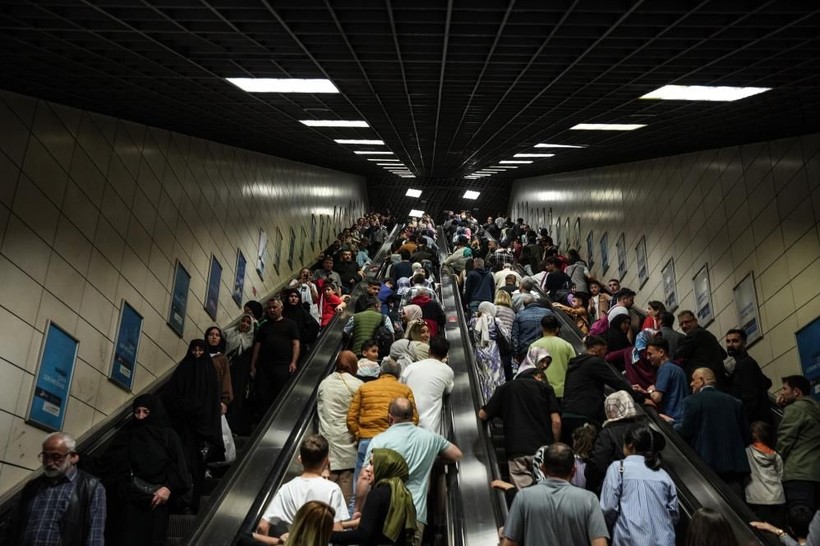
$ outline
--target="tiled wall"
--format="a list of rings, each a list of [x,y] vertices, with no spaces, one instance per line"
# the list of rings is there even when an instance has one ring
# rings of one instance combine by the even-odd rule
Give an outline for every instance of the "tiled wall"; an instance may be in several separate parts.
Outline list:
[[[247,151],[101,115],[0,91],[0,388],[0,494],[36,469],[43,432],[24,423],[46,322],[50,319],[79,339],[79,350],[64,429],[78,436],[129,400],[129,394],[107,380],[121,301],[125,298],[144,318],[133,391],[138,392],[174,365],[184,354],[188,342],[213,322],[202,307],[212,252],[223,267],[217,322],[224,325],[242,312],[232,299],[237,247],[247,259],[244,300],[262,298],[299,267],[303,244],[306,262],[320,252],[319,230],[326,219],[325,238],[351,223],[366,207],[366,189],[362,178]],[[175,261],[179,259],[191,275],[184,335],[182,340],[166,325]],[[266,230],[272,248],[278,227],[284,239],[278,273],[270,262],[262,279],[254,268],[260,227]],[[297,236],[293,268],[286,263],[291,225]],[[312,237],[311,214],[317,215],[316,241]]]
[[[543,226],[547,208],[552,207],[553,223],[560,217],[563,231],[566,217],[570,217],[571,240],[581,239],[581,255],[587,259],[587,235],[593,231],[593,273],[604,280],[618,276],[616,241],[623,231],[628,260],[623,285],[638,289],[635,246],[645,236],[650,278],[637,294],[636,305],[645,306],[650,299],[664,300],[660,272],[670,257],[674,258],[680,310],[694,308],[693,277],[704,264],[708,264],[716,320],[707,328],[721,339],[728,329],[738,326],[732,290],[751,270],[754,274],[764,337],[749,350],[777,387],[781,376],[801,372],[794,333],[820,315],[820,154],[820,134],[765,142],[516,181],[511,197],[511,213]],[[610,269],[601,272],[600,238],[607,231]],[[580,238],[573,232],[580,216]]]

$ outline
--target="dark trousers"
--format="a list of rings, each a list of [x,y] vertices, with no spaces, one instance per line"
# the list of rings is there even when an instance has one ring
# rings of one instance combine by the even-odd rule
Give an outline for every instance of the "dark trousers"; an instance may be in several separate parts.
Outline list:
[[[782,482],[787,502],[789,508],[799,505],[807,506],[813,511],[818,510],[818,501],[820,501],[820,482],[804,480],[787,480]]]

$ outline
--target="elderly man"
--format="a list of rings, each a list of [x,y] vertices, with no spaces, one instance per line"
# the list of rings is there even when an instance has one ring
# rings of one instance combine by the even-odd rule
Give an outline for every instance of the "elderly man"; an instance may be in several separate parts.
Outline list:
[[[45,437],[39,457],[43,464],[43,474],[29,481],[23,489],[20,501],[13,512],[6,531],[4,544],[18,545],[104,546],[105,542],[104,535],[106,512],[105,490],[98,479],[76,468],[79,459],[74,438],[64,432],[54,432]]]
[[[716,379],[716,387],[725,392],[727,385],[726,371],[723,362],[727,355],[717,339],[712,333],[699,325],[698,320],[692,311],[686,310],[678,314],[679,324],[685,335],[678,345],[675,355],[675,360],[683,361],[684,369],[690,377],[696,368],[705,367],[711,370]]]

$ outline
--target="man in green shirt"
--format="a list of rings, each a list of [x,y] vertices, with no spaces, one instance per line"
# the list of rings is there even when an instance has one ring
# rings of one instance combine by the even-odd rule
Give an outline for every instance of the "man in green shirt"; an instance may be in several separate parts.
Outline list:
[[[541,319],[542,337],[534,342],[529,346],[545,348],[552,357],[552,362],[545,372],[545,378],[553,389],[559,401],[563,398],[565,378],[569,361],[577,355],[571,344],[559,337],[561,323],[557,317],[551,314],[545,316]]]

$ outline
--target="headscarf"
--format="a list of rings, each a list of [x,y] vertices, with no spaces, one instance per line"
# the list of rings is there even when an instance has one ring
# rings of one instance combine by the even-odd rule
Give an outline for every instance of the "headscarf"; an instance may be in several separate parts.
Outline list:
[[[412,496],[405,484],[409,477],[409,470],[405,459],[396,451],[384,448],[373,448],[372,453],[372,460],[375,485],[388,485],[391,489],[390,506],[382,530],[383,535],[395,543],[404,543],[398,539],[403,535],[408,538],[414,536],[416,529],[416,512]]]
[[[241,332],[239,329],[239,324],[225,330],[226,354],[229,355],[235,352],[238,357],[253,346],[255,325],[256,321],[253,315],[249,313],[245,313],[240,318],[240,323],[244,317],[249,317],[251,321],[251,326],[248,332]]]
[[[544,445],[537,450],[533,457],[532,464],[532,470],[534,481],[537,482],[542,480],[546,480],[546,476],[543,473],[542,467],[545,458],[546,452],[549,446],[548,445]]]
[[[517,378],[523,372],[537,369],[540,361],[549,357],[550,361],[547,365],[548,367],[551,362],[552,358],[548,350],[544,348],[531,346],[528,350],[525,358],[519,367],[516,376]]]
[[[262,319],[264,314],[264,309],[261,303],[255,300],[251,300],[247,302],[246,301],[245,306],[249,308],[257,322]]]
[[[634,418],[638,416],[638,412],[632,395],[626,391],[622,390],[613,393],[606,397],[604,405],[607,419],[603,424],[604,427],[615,422],[630,418]]]
[[[481,314],[476,319],[475,328],[478,333],[478,342],[481,347],[487,347],[492,340],[490,333],[490,325],[494,323],[497,312],[497,307],[492,303],[487,301],[479,303],[478,310]]]
[[[175,429],[182,432],[187,429],[221,449],[222,445],[220,400],[221,390],[212,360],[208,353],[208,346],[204,339],[195,339],[190,342],[187,354],[174,371],[164,391],[164,401]],[[206,352],[200,357],[195,359],[191,350],[196,347],[200,347]]]
[[[163,475],[169,462],[169,451],[167,443],[167,429],[170,425],[163,405],[159,397],[152,394],[143,394],[134,399],[132,406],[133,411],[142,406],[150,411],[144,419],[133,419],[128,423],[129,435],[128,449],[129,457],[131,470],[136,474],[144,479]]]
[[[413,274],[414,275],[422,270],[422,264],[418,262],[412,262],[411,267]]]
[[[421,343],[408,339],[400,339],[391,344],[389,356],[395,361],[402,365],[402,371],[408,365],[421,359],[418,354],[417,350],[417,345],[421,345]]]
[[[224,334],[222,330],[217,326],[211,326],[205,330],[205,335],[204,333],[205,340],[208,345],[207,352],[213,357],[219,354],[224,354],[226,347],[226,339]],[[211,346],[208,340],[209,335],[213,330],[217,330],[220,335],[220,343],[216,346]]]
[[[401,262],[401,255],[399,254],[392,254],[390,255],[390,259],[391,265],[396,264]]]
[[[422,317],[422,311],[421,307],[417,305],[412,304],[403,307],[404,317],[406,323],[409,324],[412,320],[421,319]]]

